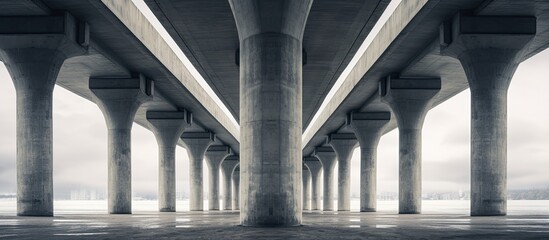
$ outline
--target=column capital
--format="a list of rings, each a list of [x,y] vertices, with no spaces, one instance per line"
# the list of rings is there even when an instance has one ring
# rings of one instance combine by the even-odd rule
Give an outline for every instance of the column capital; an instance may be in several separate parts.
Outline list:
[[[214,143],[216,138],[214,133],[209,132],[185,132],[180,136],[187,150],[191,156],[195,159],[203,159],[206,151],[210,145]]]
[[[232,155],[225,157],[225,158],[221,164],[221,166],[224,172],[228,173],[230,175],[236,168],[239,163],[239,156],[237,155]]]
[[[243,40],[251,36],[264,33],[279,33],[289,35],[300,40],[302,39],[306,22],[313,0],[302,0],[298,1],[288,0],[228,0],[235,18],[240,40]]]
[[[332,147],[326,146],[322,146],[320,147],[316,147],[314,150],[313,156],[315,156],[322,164],[325,168],[331,165],[335,164],[335,163],[337,159],[336,154]]]
[[[322,162],[316,157],[310,156],[312,157],[304,157],[303,160],[303,164],[312,172],[320,172],[320,171],[322,168]]]
[[[364,148],[373,144],[376,145],[385,129],[391,118],[391,112],[352,112],[347,115],[346,126],[352,129],[360,144],[360,148]]]
[[[432,101],[441,89],[441,78],[403,78],[395,75],[391,75],[381,80],[379,84],[379,93],[381,97],[381,101],[389,105],[397,118],[397,121],[399,129],[420,129],[423,123],[424,118],[431,106]]]
[[[221,164],[222,161],[227,157],[232,154],[232,149],[228,146],[224,146],[217,145],[213,146],[210,146],[206,152],[205,155],[206,155],[207,163],[212,164]]]
[[[108,128],[111,129],[131,129],[136,111],[137,111],[141,104],[152,99],[154,83],[141,74],[137,77],[131,78],[89,78],[89,89],[91,90],[94,100],[104,114]]]
[[[326,140],[326,144],[329,144],[338,155],[339,151],[341,155],[341,152],[346,151],[344,152],[350,151],[355,148],[358,143],[357,139],[354,133],[332,133],[327,136]]]
[[[152,131],[157,139],[159,146],[163,146],[163,145],[176,147],[175,146],[186,127],[190,125],[189,116],[188,112],[184,109],[180,111],[147,111],[146,116],[149,123],[149,126]]]

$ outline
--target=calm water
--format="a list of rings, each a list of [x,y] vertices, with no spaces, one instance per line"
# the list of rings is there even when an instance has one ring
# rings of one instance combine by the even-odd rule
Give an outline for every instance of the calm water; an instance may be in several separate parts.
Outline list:
[[[60,200],[54,202],[54,210],[55,214],[105,214],[107,211],[107,200]],[[469,215],[469,200],[423,200],[422,205],[422,214],[448,214]],[[508,203],[508,215],[549,215],[549,200],[510,200]],[[134,212],[146,212],[151,211],[156,212],[158,208],[157,200],[132,201],[132,207]],[[8,200],[0,200],[0,215],[16,215],[16,203],[13,198]],[[395,213],[398,211],[398,201],[378,201],[378,212]],[[188,199],[181,201],[177,201],[177,207],[178,211],[188,211],[189,207]],[[358,199],[352,199],[351,206],[352,211],[358,211],[360,203]],[[208,207],[208,202],[204,201],[204,206]],[[335,206],[337,206],[337,201],[335,201]]]

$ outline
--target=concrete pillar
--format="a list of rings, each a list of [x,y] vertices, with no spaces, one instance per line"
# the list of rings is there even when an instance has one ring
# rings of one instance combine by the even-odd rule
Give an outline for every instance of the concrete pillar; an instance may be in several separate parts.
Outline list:
[[[238,164],[232,174],[232,184],[233,188],[232,201],[232,205],[233,205],[232,209],[235,210],[240,210],[240,167]]]
[[[153,90],[152,81],[148,80],[142,75],[135,78],[89,78],[89,87],[92,93],[94,102],[98,105],[105,118],[108,130],[108,210],[110,214],[131,214],[131,131],[135,114],[142,103],[152,98]]]
[[[353,130],[359,142],[361,151],[360,192],[360,212],[375,212],[377,204],[377,148],[380,138],[384,132],[387,124],[390,120],[391,114],[390,112],[353,112],[348,115],[346,125],[348,126]]]
[[[221,169],[223,181],[223,192],[222,196],[223,200],[223,210],[233,210],[232,203],[231,182],[232,178],[232,174],[234,170],[239,163],[239,157],[236,155],[235,155],[225,158],[221,164]],[[239,193],[234,193],[237,194]]]
[[[322,163],[315,157],[306,157],[302,160],[308,168],[311,174],[311,210],[321,210],[321,196],[322,182],[320,176],[322,169]]]
[[[351,195],[350,189],[351,173],[351,161],[353,152],[358,143],[356,138],[353,133],[338,133],[334,134],[330,134],[326,142],[331,145],[335,152],[337,157],[338,165],[338,211],[350,211]]]
[[[297,226],[301,224],[302,209],[301,192],[301,167],[302,103],[302,39],[306,20],[313,0],[229,0],[236,23],[240,41],[240,90],[241,162],[242,206],[240,217],[242,226]]]
[[[311,174],[308,168],[304,163],[303,166],[302,172],[303,188],[303,210],[311,210],[311,187],[310,189],[311,181]]]
[[[380,90],[381,100],[389,105],[397,120],[399,135],[399,214],[416,214],[421,212],[421,135],[423,123],[425,117],[432,104],[432,100],[440,90],[441,86],[441,79],[417,78],[403,78],[389,77],[380,83]]]
[[[332,148],[333,147],[316,147],[315,150],[314,155],[319,159],[322,164],[324,181],[323,182],[323,211],[333,211],[335,210],[333,202],[335,197],[335,192],[333,187],[335,166],[337,159],[336,155]]]
[[[176,212],[176,191],[175,158],[175,151],[176,145],[186,127],[191,123],[188,113],[184,110],[182,111],[148,111],[146,115],[150,128],[154,134],[158,144],[159,162],[159,180],[158,178],[159,189],[158,193],[159,207],[160,212]]]
[[[205,159],[208,167],[209,177],[209,187],[208,191],[209,195],[208,197],[209,201],[209,210],[220,210],[219,185],[219,177],[221,164],[226,157],[232,154],[231,148],[227,146],[210,146],[206,152],[206,157]]]
[[[208,132],[184,132],[181,137],[186,147],[186,149],[189,155],[189,177],[190,197],[189,201],[190,211],[203,211],[203,164],[205,152],[208,148],[215,140],[215,134]]]
[[[445,23],[441,28],[441,53],[459,59],[467,76],[471,94],[471,216],[489,216],[506,215],[507,191],[506,183],[507,179],[507,93],[509,85],[516,69],[523,58],[523,51],[529,42],[536,34],[536,18],[532,16],[475,16],[457,15],[452,22]]]
[[[16,130],[17,138],[17,216],[53,216],[53,161],[52,150],[53,146],[52,133],[52,99],[53,91],[57,77],[62,65],[66,59],[86,53],[88,37],[86,25],[77,21],[67,13],[57,16],[38,16],[18,17],[4,16],[0,17],[0,58],[5,64],[13,81],[16,90],[17,118]]]

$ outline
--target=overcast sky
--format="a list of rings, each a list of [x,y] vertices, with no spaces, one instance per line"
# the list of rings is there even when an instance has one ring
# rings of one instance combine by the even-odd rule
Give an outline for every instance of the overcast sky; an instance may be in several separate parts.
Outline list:
[[[549,52],[545,51],[522,63],[515,74],[509,91],[508,110],[508,189],[549,188],[549,176],[546,171],[549,167],[549,108],[544,106],[548,99],[549,82],[546,78],[549,74]],[[57,196],[82,188],[107,192],[107,134],[106,127],[102,114],[96,105],[56,85],[54,93],[53,114],[54,122],[54,191]],[[468,89],[428,112],[423,129],[423,192],[457,191],[461,190],[468,191],[470,182],[470,96]],[[15,91],[10,77],[3,64],[0,64],[0,178],[0,193],[14,193],[16,189]],[[133,192],[140,195],[149,194],[156,194],[158,173],[157,146],[153,134],[134,123],[132,134],[132,184]],[[398,130],[394,130],[381,138],[378,151],[378,192],[398,192]],[[176,160],[177,192],[188,192],[188,159],[185,149],[178,147]],[[353,155],[352,166],[352,194],[359,195],[359,167],[360,157],[358,149]]]

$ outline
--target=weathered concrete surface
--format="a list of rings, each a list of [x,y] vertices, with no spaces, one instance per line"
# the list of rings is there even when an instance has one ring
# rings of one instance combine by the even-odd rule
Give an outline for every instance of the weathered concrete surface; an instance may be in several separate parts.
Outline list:
[[[305,157],[303,160],[304,163],[308,168],[311,174],[311,206],[310,210],[322,210],[321,206],[322,196],[321,197],[322,182],[320,178],[321,177],[322,165],[318,158],[314,157]]]
[[[370,45],[366,50],[359,58],[355,66],[350,71],[341,85],[327,105],[318,113],[318,118],[310,123],[304,131],[302,144],[304,156],[312,153],[315,147],[323,143],[325,136],[339,129],[345,122],[346,115],[352,110],[356,110],[362,106],[368,104],[370,98],[376,95],[377,85],[377,80],[383,76],[377,75],[367,79],[365,75],[380,66],[374,65],[378,60],[385,56],[392,43],[397,39],[420,10],[427,4],[428,0],[419,0],[417,1],[402,1],[393,14],[375,37]],[[405,58],[409,61],[410,58]]]
[[[375,212],[377,204],[377,147],[381,136],[391,117],[391,112],[353,112],[348,115],[347,124],[354,132],[359,142],[361,151],[360,178],[360,212]]]
[[[141,212],[130,216],[128,215],[113,216],[97,214],[91,215],[68,214],[50,218],[19,218],[11,216],[1,216],[0,231],[6,238],[29,239],[128,239],[233,239],[347,239],[488,239],[547,239],[549,225],[546,216],[518,215],[503,217],[490,217],[476,218],[460,215],[430,214],[414,215],[400,215],[388,213],[357,213],[341,212],[334,214],[315,212],[303,214],[305,226],[280,228],[257,227],[249,228],[239,227],[239,214],[235,212],[210,212],[206,214],[194,212],[162,213]]]
[[[307,166],[303,164],[302,175],[303,186],[302,190],[303,194],[303,210],[311,210],[311,174]]]
[[[145,76],[139,74],[139,77],[126,79],[122,78],[118,79],[114,78],[89,78],[89,87],[94,96],[94,100],[104,115],[108,130],[108,211],[112,214],[127,214],[131,212],[131,131],[135,114],[140,105],[152,98],[153,90],[152,81],[148,80]]]
[[[181,137],[185,145],[185,147],[189,155],[189,170],[190,202],[190,211],[203,211],[203,164],[205,152],[208,148],[215,140],[215,135],[209,132],[185,132]]]
[[[235,210],[240,210],[240,167],[241,166],[237,165],[234,170],[232,176],[232,190],[234,194],[232,196],[232,209]]]
[[[335,191],[333,186],[334,182],[335,165],[337,162],[337,156],[332,147],[317,147],[315,149],[314,156],[319,159],[322,164],[323,174],[323,211],[335,211],[334,205]]]
[[[239,41],[235,22],[228,0],[188,0],[184,1],[176,0],[145,0],[148,6],[192,63],[236,118],[239,119],[240,98],[239,93],[239,69],[235,61],[235,55],[238,50]],[[389,0],[314,0],[303,33],[303,47],[307,54],[307,63],[303,68],[303,85],[302,124],[306,126],[337,78],[349,63],[389,2]]]
[[[225,158],[221,164],[221,170],[223,183],[223,187],[222,200],[223,198],[222,209],[225,210],[233,210],[232,198],[233,192],[231,191],[232,185],[233,173],[236,167],[239,163],[239,156],[233,155],[234,156],[229,156]],[[233,194],[240,194],[236,192]]]
[[[289,1],[229,0],[234,15],[240,39],[240,83],[241,151],[240,155],[241,167],[242,202],[241,207],[241,223],[245,226],[296,226],[301,224],[302,203],[301,196],[301,174],[302,92],[302,44],[303,32],[312,1]]]
[[[0,58],[6,66],[13,81],[16,90],[17,118],[16,130],[17,136],[17,201],[18,215],[25,216],[53,216],[53,152],[52,113],[52,96],[57,77],[63,63],[66,59],[87,53],[87,47],[80,45],[88,39],[77,34],[78,30],[84,30],[77,27],[78,21],[68,14],[62,14],[57,16],[0,17]]]
[[[220,170],[222,162],[225,158],[232,154],[231,149],[227,146],[210,146],[206,152],[205,156],[205,160],[207,164],[208,168],[209,182],[208,194],[208,198],[209,210],[220,210],[219,183]]]
[[[350,211],[351,193],[350,185],[351,177],[351,160],[353,152],[358,142],[354,134],[352,133],[338,133],[334,134],[330,134],[326,142],[333,147],[337,157],[338,167],[338,211]]]
[[[162,73],[162,92],[168,94],[172,99],[176,99],[179,104],[186,109],[190,110],[193,114],[194,119],[198,120],[205,128],[216,133],[216,136],[225,143],[230,145],[232,149],[236,149],[237,154],[239,150],[239,140],[240,132],[238,124],[233,122],[230,118],[213,99],[209,93],[202,87],[198,81],[161,36],[152,25],[130,0],[102,0],[101,2],[97,1],[92,1],[96,8],[105,8],[110,11],[116,16],[116,20],[122,22],[131,32],[132,36],[138,39],[139,44],[145,47],[146,51],[150,51],[156,60],[160,63],[160,67],[154,70]],[[166,80],[165,75],[171,75]]]
[[[176,176],[175,172],[176,168],[175,159],[175,151],[176,145],[186,127],[191,124],[190,114],[184,110],[182,111],[147,111],[147,119],[149,122],[149,126],[154,134],[158,144],[159,164],[159,174],[158,180],[159,188],[158,192],[159,212],[176,212]]]
[[[536,16],[469,16],[458,14],[451,22],[443,26],[441,34],[446,36],[441,41],[442,53],[459,59],[466,73],[471,92],[471,216],[490,216],[505,215],[507,211],[507,92],[514,73],[524,56],[525,47],[534,37],[536,33]]]
[[[409,79],[403,78],[389,77],[380,83],[380,90],[381,100],[389,105],[395,115],[397,121],[399,133],[399,213],[404,214],[412,214],[421,212],[421,164],[422,138],[421,138],[423,123],[426,115],[432,104],[432,100],[440,90],[441,86],[441,79],[423,79],[419,78]]]

